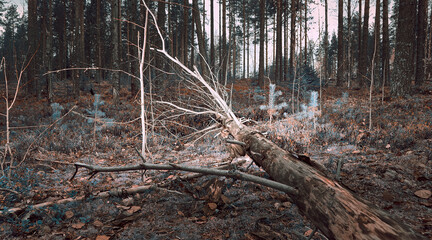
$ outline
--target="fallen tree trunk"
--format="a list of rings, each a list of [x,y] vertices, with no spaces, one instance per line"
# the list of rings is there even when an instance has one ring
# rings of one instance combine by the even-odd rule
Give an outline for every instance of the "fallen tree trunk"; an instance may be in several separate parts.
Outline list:
[[[247,154],[252,158],[257,165],[262,167],[274,180],[292,187],[297,190],[297,195],[292,195],[288,194],[299,209],[324,235],[330,239],[386,239],[390,240],[423,239],[421,235],[415,232],[400,221],[398,221],[388,214],[369,203],[361,199],[345,188],[338,183],[328,178],[317,169],[300,160],[288,152],[282,149],[259,133],[245,126],[239,127],[234,122],[230,121],[224,124],[236,140],[246,143],[245,149]]]

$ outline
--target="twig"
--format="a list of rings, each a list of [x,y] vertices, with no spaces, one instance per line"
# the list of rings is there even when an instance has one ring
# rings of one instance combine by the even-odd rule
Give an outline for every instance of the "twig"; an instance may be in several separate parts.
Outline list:
[[[228,143],[235,144],[245,147],[246,145],[246,143],[239,141],[231,139],[226,139],[224,140]]]
[[[144,164],[146,161],[144,157],[139,150],[135,147],[134,148],[135,150],[142,160]]]
[[[308,240],[311,240],[314,235],[317,231],[317,228],[315,227],[310,235],[309,234]]]
[[[119,188],[113,189],[95,194],[93,197],[104,198],[112,196],[120,197],[124,197],[138,193],[144,193],[150,190],[159,190],[166,191],[172,193],[181,194],[183,193],[163,188],[169,185],[168,183],[161,183],[163,184],[149,185],[130,188],[129,189]],[[77,197],[62,199],[54,201],[46,202],[30,206],[13,208],[1,211],[0,212],[0,217],[10,214],[16,214],[24,211],[27,209],[38,209],[56,204],[64,204],[72,202],[76,202],[81,201],[86,199],[86,196],[80,196],[82,197]],[[199,174],[193,173],[195,174],[191,174],[180,176],[179,175],[179,179],[186,180],[202,176],[203,174],[197,173]],[[223,166],[217,169],[227,168],[229,166]],[[15,191],[9,189],[5,189],[5,191],[13,191],[15,194]],[[243,164],[245,161],[239,161],[239,164]]]
[[[80,167],[89,169],[91,174],[95,175],[94,174],[102,172],[119,172],[123,171],[146,170],[179,170],[204,174],[211,175],[223,176],[235,179],[247,181],[252,182],[275,189],[286,193],[291,196],[296,196],[298,191],[290,186],[274,181],[237,171],[225,170],[221,170],[206,168],[186,166],[174,164],[154,164],[144,163],[137,165],[124,166],[104,167],[94,165],[90,165],[82,163],[75,163],[76,171],[71,179],[72,180]]]
[[[59,164],[74,165],[74,163],[64,162],[52,160],[48,160],[42,159],[34,158],[34,160],[39,161],[47,162],[52,163]]]
[[[16,195],[20,198],[22,198],[22,195],[18,192],[14,190],[5,188],[0,188],[0,191],[3,191],[10,192]]]
[[[23,207],[12,208],[5,210],[0,211],[0,216],[4,216],[10,214],[15,214],[20,213],[28,209],[38,209],[42,208],[56,204],[64,204],[72,202],[76,202],[84,200],[88,197],[86,196],[79,197],[73,197],[54,201],[46,202],[34,205]],[[132,195],[136,193],[142,193],[157,187],[156,185],[148,185],[144,186],[141,186],[128,189],[119,188],[117,189],[112,189],[108,191],[98,193],[94,195],[94,197],[105,198],[112,196],[118,197]]]

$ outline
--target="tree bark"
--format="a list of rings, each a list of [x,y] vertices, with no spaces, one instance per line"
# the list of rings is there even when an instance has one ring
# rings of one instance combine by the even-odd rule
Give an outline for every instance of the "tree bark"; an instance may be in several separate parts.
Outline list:
[[[260,43],[259,48],[260,46],[259,53],[259,69],[258,84],[262,89],[264,86],[264,45],[265,31],[264,27],[265,15],[265,0],[260,0],[260,32]]]
[[[369,10],[370,0],[365,0],[364,11],[363,27],[362,31],[361,44],[360,42],[361,48],[358,50],[360,50],[359,55],[360,60],[359,61],[358,79],[358,83],[360,87],[364,86],[367,81],[368,81],[367,74],[367,50],[368,46],[369,26]]]
[[[395,59],[392,80],[390,85],[391,95],[398,97],[410,94],[411,90],[411,85],[414,74],[413,53],[412,45],[415,43],[414,33],[415,23],[415,18],[414,18],[416,10],[416,0],[408,0],[404,1],[400,1],[398,15],[399,13],[396,35]]]
[[[182,45],[182,63],[185,64],[187,63],[188,55],[188,18],[189,14],[188,10],[189,10],[188,6],[188,2],[189,1],[185,0],[183,2],[183,22]]]
[[[375,14],[374,33],[374,49],[375,59],[379,59],[381,51],[380,46],[381,46],[380,41],[380,35],[381,29],[380,16],[381,10],[380,12],[381,5],[380,0],[376,0],[376,4],[375,10],[376,10]],[[374,77],[373,82],[374,80],[374,85],[378,87],[381,86],[382,81],[382,77],[381,72],[382,68],[380,65],[380,61],[374,60],[373,63],[372,67],[374,68]]]
[[[74,29],[74,34],[75,34],[74,38],[75,42],[73,58],[72,57],[73,67],[79,67],[83,65],[84,59],[84,4],[84,0],[76,0],[74,3],[75,10]],[[80,92],[80,83],[81,85],[80,78],[83,70],[74,70],[72,75],[73,87],[75,96],[79,96]]]
[[[214,33],[214,2],[213,0],[209,2],[211,2],[210,11],[210,65],[212,70],[214,70],[215,66],[215,52]]]
[[[200,54],[199,58],[200,60],[202,74],[204,77],[209,76],[208,73],[208,69],[206,63],[208,59],[207,54],[205,47],[205,42],[203,34],[202,29],[199,11],[198,4],[198,0],[193,0],[193,11],[194,19],[196,27],[196,33],[197,35],[199,48]]]
[[[246,31],[247,33],[246,25],[247,19],[245,14],[246,2],[247,1],[243,0],[242,5],[243,28],[243,62],[242,60],[243,69],[242,78],[246,78],[246,44],[247,40]]]
[[[324,41],[324,59],[323,63],[324,69],[323,67],[324,76],[324,80],[325,82],[328,81],[328,74],[329,70],[328,65],[328,50],[329,46],[328,33],[328,0],[325,0],[325,22]]]
[[[227,42],[226,25],[226,0],[222,0],[222,16],[221,14],[222,22],[222,37],[221,41],[222,49],[222,54],[220,59],[221,63],[221,75],[220,80],[223,82],[227,81],[226,80],[227,68],[228,54],[226,40]]]
[[[278,83],[282,82],[282,75],[283,70],[282,59],[282,49],[283,51],[282,44],[282,0],[277,0],[277,4],[276,9],[277,7],[276,22],[276,61],[275,78],[275,82]]]
[[[120,45],[119,38],[119,31],[120,31],[118,22],[119,22],[120,14],[118,10],[119,10],[119,5],[118,7],[119,1],[117,0],[111,0],[111,18],[112,24],[111,22],[112,31],[111,35],[112,47],[112,59],[113,69],[117,70],[119,70],[120,62],[119,49]],[[120,90],[120,81],[119,72],[114,70],[113,74],[114,88],[119,94]]]
[[[136,60],[135,60],[138,55],[138,39],[137,28],[135,24],[130,24],[131,23],[128,24],[131,29],[130,37],[129,42],[130,40],[130,56],[131,54],[129,65],[130,63],[130,73],[134,75],[138,75],[137,73],[138,65]],[[138,20],[138,4],[137,0],[131,0],[130,7],[131,8],[129,14],[132,14],[131,21],[137,24]],[[132,98],[136,96],[139,88],[137,80],[133,78],[130,78],[131,96]]]
[[[43,7],[43,28],[42,30],[43,42],[42,63],[43,61],[42,68],[44,73],[51,70],[52,66],[52,35],[53,37],[52,28],[52,17],[53,9],[52,0],[48,0]],[[46,98],[48,103],[52,102],[53,95],[52,82],[52,78],[50,74],[45,76],[41,76],[42,79],[46,79]]]
[[[283,69],[283,73],[284,71],[283,77],[283,81],[286,82],[287,82],[288,79],[287,79],[289,71],[288,58],[289,60],[289,50],[288,46],[289,40],[288,20],[289,8],[286,6],[289,6],[288,1],[288,0],[285,1],[287,2],[284,2],[285,7],[284,8],[285,11],[284,12],[285,19],[284,24],[284,50]]]
[[[389,63],[390,55],[389,32],[389,26],[388,5],[388,0],[383,0],[383,30],[382,28],[383,34],[383,44],[382,48],[383,48],[382,56],[383,76],[383,81],[384,83],[388,83],[390,78],[390,61]]]
[[[157,14],[157,23],[159,27],[162,34],[166,34],[166,27],[165,29],[166,21],[166,6],[165,1],[158,1]],[[158,56],[156,56],[155,61],[155,63],[157,71],[164,71],[165,69],[165,61],[162,57]],[[155,83],[155,87],[160,87],[164,86],[164,81],[166,81],[167,80],[164,77],[160,78],[155,78],[154,85]],[[156,38],[156,46],[160,48],[162,48],[163,43],[161,39],[160,38]]]
[[[348,24],[347,28],[348,32],[347,41],[347,66],[346,70],[347,76],[347,87],[350,88],[351,86],[351,73],[352,65],[351,58],[352,54],[351,49],[351,0],[348,0],[347,5],[347,24]]]
[[[280,148],[261,134],[245,126],[239,128],[232,120],[224,124],[236,140],[246,143],[245,149],[247,153],[257,165],[262,167],[271,177],[275,181],[285,184],[298,190],[298,193],[294,195],[288,194],[292,200],[298,207],[301,212],[329,239],[389,239],[387,240],[423,239],[423,238],[401,222],[394,219],[387,213],[373,206],[369,203],[356,196],[338,183],[328,178],[313,166],[317,166],[309,159],[301,160],[293,155]]]
[[[291,30],[290,45],[290,53],[289,66],[289,70],[290,78],[294,81],[293,76],[294,78],[294,60],[295,56],[296,32],[296,20],[297,2],[299,0],[292,0],[291,3],[291,27],[290,32]]]
[[[362,18],[361,20],[362,14],[362,0],[359,0],[358,3],[359,10],[357,11],[359,12],[358,17],[358,37],[357,39],[358,43],[357,64],[357,85],[359,85],[361,77],[360,74],[360,67],[361,59],[360,55],[362,51],[362,43],[361,45],[362,39]]]
[[[308,62],[308,35],[307,37],[308,29],[308,25],[307,27],[308,19],[307,15],[308,11],[308,6],[307,4],[308,0],[305,0],[304,3],[304,22],[305,20],[304,29],[304,66],[307,66]]]
[[[102,53],[103,41],[101,32],[102,28],[101,23],[101,0],[97,0],[96,3],[96,27],[97,45],[96,54],[97,62],[97,66],[102,68],[102,57],[103,57]],[[96,77],[96,81],[99,83],[103,79],[102,72],[101,70],[97,70]]]
[[[38,33],[37,16],[37,0],[28,0],[28,31],[27,33],[29,45],[29,56],[31,57],[36,55],[37,47],[38,36],[37,31]],[[35,78],[36,66],[36,59],[33,58],[29,64],[27,72],[27,85],[28,83],[27,93],[31,95],[36,95],[39,91],[38,92],[39,87],[37,82]]]
[[[424,81],[425,74],[424,67],[425,49],[426,37],[427,19],[428,13],[427,15],[428,7],[428,0],[418,0],[418,6],[417,25],[418,29],[417,44],[416,64],[415,81],[416,87],[421,87]]]
[[[338,3],[338,49],[337,60],[338,58],[337,67],[337,77],[336,86],[342,86],[343,79],[344,73],[344,49],[343,28],[343,0],[339,0]]]

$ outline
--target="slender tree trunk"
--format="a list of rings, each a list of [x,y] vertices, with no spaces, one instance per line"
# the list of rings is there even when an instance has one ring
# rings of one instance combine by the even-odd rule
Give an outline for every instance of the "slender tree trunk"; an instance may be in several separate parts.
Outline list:
[[[62,27],[59,33],[58,39],[59,43],[59,60],[60,58],[59,66],[62,70],[63,69],[67,68],[67,60],[68,58],[66,54],[67,50],[67,46],[66,29],[67,29],[66,20],[67,11],[66,6],[66,0],[62,0],[61,3],[60,14],[58,21]],[[60,80],[65,80],[67,76],[67,71],[62,71],[60,74]]]
[[[182,61],[187,67],[188,51],[188,15],[189,17],[188,8],[188,0],[184,0],[183,3],[183,25],[182,40],[183,38],[182,47]]]
[[[337,67],[337,77],[336,86],[342,86],[344,73],[344,46],[343,25],[343,0],[338,0],[338,40]]]
[[[157,23],[159,27],[162,34],[166,34],[166,26],[165,28],[166,20],[166,6],[165,1],[158,1],[157,18]],[[156,69],[159,71],[164,71],[165,69],[165,62],[164,58],[160,56],[156,56],[155,60]],[[156,87],[161,87],[166,85],[166,78],[164,77],[158,77],[160,78],[155,78],[154,84],[155,82]],[[162,41],[160,38],[156,38],[156,45],[160,48],[162,48]]]
[[[296,34],[296,26],[295,28],[296,22],[296,13],[298,5],[297,0],[292,0],[291,3],[291,27],[290,32],[291,30],[290,45],[290,50],[289,69],[289,73],[291,77],[292,80],[295,80],[293,79],[294,73],[294,60],[295,56]]]
[[[74,33],[75,34],[74,38],[75,42],[74,51],[72,62],[74,67],[78,67],[83,65],[85,56],[84,55],[84,0],[78,0],[74,2],[75,6]],[[74,70],[72,76],[73,86],[74,92],[73,90],[75,96],[79,96],[81,82],[80,80],[82,72],[81,70]]]
[[[380,0],[376,0],[376,4],[375,11],[376,9],[375,16],[379,16],[375,18],[374,35],[374,50],[376,47],[375,54],[375,59],[379,59],[381,50],[380,47],[381,46],[380,41],[381,26],[380,22],[381,10],[380,12],[381,5]],[[374,85],[378,86],[379,87],[381,85],[382,81],[382,77],[381,72],[382,66],[380,66],[380,61],[374,60],[374,64],[375,66],[372,65],[371,67],[375,67],[374,72],[375,79],[372,80],[376,83]]]
[[[284,70],[283,79],[284,82],[287,82],[288,79],[287,78],[289,71],[289,63],[288,65],[289,59],[289,51],[288,44],[289,40],[288,23],[288,13],[289,8],[287,7],[283,8],[285,9],[284,16],[285,14],[284,29],[284,61],[283,66]],[[285,5],[285,6],[289,6],[288,1],[289,0],[286,0]]]
[[[169,43],[170,53],[171,56],[177,56],[175,55],[174,38],[173,28],[172,11],[173,6],[172,4],[172,0],[168,0],[167,8],[168,28]]]
[[[243,22],[243,71],[242,78],[246,78],[246,46],[247,38],[246,31],[247,33],[246,25],[247,19],[245,14],[246,2],[247,1],[243,0],[242,8]]]
[[[362,19],[361,21],[362,15],[362,0],[359,0],[358,5],[359,9],[358,22],[358,40],[357,38],[358,43],[358,47],[357,52],[358,50],[357,59],[357,82],[356,80],[357,85],[359,85],[361,80],[360,71],[361,58],[360,54],[362,51],[362,43],[361,45],[362,39]]]
[[[368,39],[369,33],[368,29],[369,25],[369,6],[370,0],[365,0],[364,11],[363,28],[362,33],[361,46],[359,56],[360,56],[359,69],[358,73],[359,75],[359,81],[358,83],[360,87],[362,87],[368,82],[367,73],[367,59]]]
[[[202,29],[203,29],[201,25],[200,17],[198,5],[198,0],[193,0],[193,10],[194,18],[196,26],[196,31],[198,42],[200,53],[199,60],[200,58],[201,70],[204,76],[209,76],[208,73],[208,69],[206,64],[207,58],[208,60],[207,54],[205,48],[204,35],[203,37]]]
[[[111,35],[112,47],[112,61],[113,67],[115,70],[119,70],[120,63],[119,48],[120,43],[119,42],[119,31],[120,31],[118,22],[119,22],[120,13],[119,12],[119,5],[118,7],[119,1],[117,0],[111,0],[111,11],[112,31]],[[113,74],[114,88],[117,93],[119,93],[120,89],[120,79],[119,72],[114,70]]]
[[[428,34],[427,54],[426,52],[427,55],[428,60],[429,59],[431,58],[432,44],[432,10],[429,16],[430,21],[429,19]],[[428,71],[427,74],[429,74]]]
[[[427,15],[428,7],[428,0],[418,0],[418,11],[417,26],[418,28],[416,58],[417,56],[416,62],[415,83],[418,88],[423,84],[425,76],[424,66],[425,56],[426,31],[427,25],[427,21],[428,13]]]
[[[324,41],[324,57],[323,64],[324,80],[325,82],[328,81],[328,74],[329,70],[328,65],[328,50],[329,46],[328,33],[328,0],[325,0],[325,22]]]
[[[390,77],[390,61],[389,63],[390,55],[389,32],[389,28],[388,5],[388,0],[383,0],[383,52],[382,56],[383,76],[383,83],[389,83]]]
[[[257,41],[257,34],[258,30],[257,32],[258,27],[257,24],[254,24],[254,41],[253,45],[254,49],[254,54],[253,67],[253,71],[255,75],[257,72],[257,43],[256,45]],[[260,77],[258,77],[258,82],[260,81]],[[261,76],[264,77],[264,74]],[[259,73],[259,69],[258,72]],[[261,75],[257,75],[259,76]],[[259,86],[261,86],[260,84]]]
[[[351,39],[352,41],[351,36],[352,36],[351,31],[351,0],[348,0],[347,5],[347,11],[348,29],[348,37],[347,41],[348,45],[347,50],[347,72],[346,70],[347,76],[347,85],[349,89],[351,86],[351,73],[352,69],[351,52],[351,44],[352,46]]]
[[[265,19],[265,75],[270,75],[268,68],[268,60],[269,56],[268,52],[269,46],[268,48],[269,42],[269,36],[268,31],[269,27],[268,26],[269,24],[267,19]]]
[[[28,0],[28,29],[27,33],[29,45],[29,58],[35,54],[37,50],[37,43],[38,39],[37,32],[38,34],[37,23],[37,0]],[[39,87],[35,77],[36,67],[36,58],[32,58],[30,63],[28,67],[27,74],[27,85],[28,83],[27,92],[30,95],[36,95],[39,91]]]
[[[46,40],[45,57],[46,61],[45,61],[47,69],[48,71],[52,70],[52,43],[53,35],[52,26],[53,5],[52,0],[48,0],[48,10],[46,26]],[[49,75],[46,75],[47,81],[47,99],[48,103],[52,103],[53,99],[53,91],[52,78],[51,74],[47,74]]]
[[[195,65],[195,23],[195,15],[193,13],[193,8],[192,10],[192,17],[191,32],[189,33],[191,38],[191,53],[190,64],[190,68],[193,68]]]
[[[298,11],[299,19],[299,31],[298,44],[299,54],[298,56],[299,58],[297,63],[299,67],[299,70],[301,70],[303,65],[303,60],[302,47],[303,31],[302,16],[302,12],[301,3],[299,0],[299,13]],[[298,83],[300,84],[300,80]],[[298,89],[299,91],[299,88]]]
[[[221,79],[224,81],[222,82],[226,82],[227,66],[228,58],[228,54],[226,40],[227,42],[226,25],[226,0],[222,0],[222,16],[221,14],[222,20],[222,45],[222,49],[221,68]]]
[[[235,24],[235,10],[231,3],[229,6],[229,24],[230,38],[228,42],[230,43],[229,46],[229,54],[230,52],[229,62],[228,66],[231,68],[229,72],[231,72],[231,79],[235,79],[236,75],[235,69],[236,59],[236,43]]]
[[[262,89],[264,86],[264,47],[265,31],[264,27],[265,17],[265,0],[260,0],[260,41],[259,60],[259,69],[258,84]]]
[[[221,71],[222,71],[222,61],[223,57],[222,52],[222,32],[221,25],[223,24],[220,24],[222,21],[222,1],[219,1],[219,42],[218,48],[219,56],[219,64],[218,62],[219,70],[219,81],[222,81],[222,77],[223,75]]]
[[[101,33],[101,0],[97,0],[96,3],[96,31],[97,45],[96,50],[97,66],[99,67],[103,67],[102,64],[102,47],[103,41]],[[96,80],[97,82],[101,82],[103,76],[102,75],[102,71],[98,70],[96,72]]]
[[[283,67],[282,62],[282,49],[283,51],[282,44],[282,33],[283,35],[282,28],[282,10],[283,6],[282,4],[282,0],[277,0],[277,4],[276,25],[276,60],[275,79],[276,83],[280,83],[282,80],[282,71]]]
[[[308,63],[308,48],[307,43],[308,45],[308,39],[307,35],[308,31],[307,26],[308,21],[307,17],[308,7],[308,3],[307,5],[308,0],[305,0],[304,3],[304,22],[305,20],[304,29],[304,38],[305,36],[304,43],[304,65],[306,66]]]
[[[138,38],[137,29],[135,24],[128,24],[131,28],[131,35],[130,33],[131,38],[128,40],[131,42],[130,51],[130,55],[132,56],[130,62],[130,73],[136,76],[137,76],[138,62],[134,60],[138,55],[137,46],[138,48]],[[135,23],[138,22],[138,9],[137,0],[131,0],[131,9],[128,13],[132,15],[131,21]],[[131,78],[131,97],[135,97],[137,94],[139,89],[137,80],[133,78]]]
[[[250,25],[249,18],[246,18],[247,24],[246,32],[247,44],[247,53],[246,57],[247,57],[246,63],[247,69],[247,73],[246,77],[249,78],[250,72],[250,31],[249,33]]]
[[[232,13],[233,18],[232,16],[233,22],[232,20],[233,30],[233,43],[231,48],[232,48],[232,69],[232,78],[234,81],[237,77],[237,61],[238,63],[237,54],[237,38],[235,20],[234,13]]]
[[[214,1],[212,0],[210,2],[210,16],[210,29],[211,33],[210,38],[210,65],[212,70],[214,70],[215,66],[215,52],[214,33]]]
[[[202,34],[204,41],[206,38],[206,28],[205,30],[206,22],[206,11],[205,7],[206,5],[205,0],[202,0],[203,9],[202,16],[203,18],[201,26],[202,24],[202,33],[204,34]],[[206,50],[207,52],[207,49]],[[208,54],[207,55],[208,57]]]

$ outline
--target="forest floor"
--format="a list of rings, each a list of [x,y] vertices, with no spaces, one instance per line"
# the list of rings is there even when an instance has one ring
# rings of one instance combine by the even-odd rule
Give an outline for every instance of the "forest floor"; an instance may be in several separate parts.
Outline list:
[[[94,97],[87,92],[74,102],[64,96],[55,100],[63,107],[57,116],[45,100],[20,97],[11,112],[11,142],[15,163],[21,163],[11,170],[4,168],[0,176],[0,209],[21,208],[14,214],[5,214],[0,210],[0,239],[7,239],[307,239],[315,228],[298,210],[285,194],[269,188],[247,182],[212,176],[193,177],[187,172],[163,171],[98,173],[91,178],[87,171],[81,169],[73,179],[69,181],[75,171],[74,163],[79,162],[103,166],[120,166],[136,164],[142,161],[134,148],[140,148],[141,135],[138,121],[126,124],[110,124],[110,121],[127,122],[140,116],[138,103],[121,95],[120,104],[113,105],[108,86],[98,86],[105,104],[94,104]],[[256,128],[281,147],[289,151],[307,155],[325,166],[333,176],[336,172],[338,161],[342,163],[341,182],[358,196],[387,211],[426,237],[432,240],[432,85],[428,85],[407,99],[386,99],[382,102],[379,94],[374,95],[372,107],[372,127],[369,131],[369,112],[368,91],[350,90],[328,87],[323,90],[322,112],[313,107],[296,114],[279,114],[270,122],[266,111],[258,110],[266,91],[259,98],[250,88],[250,79],[235,83],[233,107],[237,114],[254,120]],[[196,142],[179,143],[160,133],[150,133],[148,160],[154,163],[173,163],[214,168],[223,165],[230,154],[220,136],[209,135]],[[237,170],[260,176],[269,177],[266,173],[255,165],[247,169],[251,161],[249,157],[239,157],[232,162]],[[101,198],[96,194],[116,189],[129,189],[141,186],[155,186],[142,193]],[[107,120],[101,123],[92,122],[90,118],[96,105]],[[5,145],[5,122],[1,120],[1,146]],[[280,88],[282,96],[292,96],[289,89]],[[326,239],[318,230],[311,239]],[[6,167],[11,158],[4,159],[4,147],[0,156]],[[205,119],[197,119],[193,124],[206,126]],[[31,207],[41,203],[51,203],[42,208]],[[73,200],[62,203],[55,202],[62,199]],[[0,113],[6,112],[2,102]],[[187,180],[181,177],[190,176]]]

